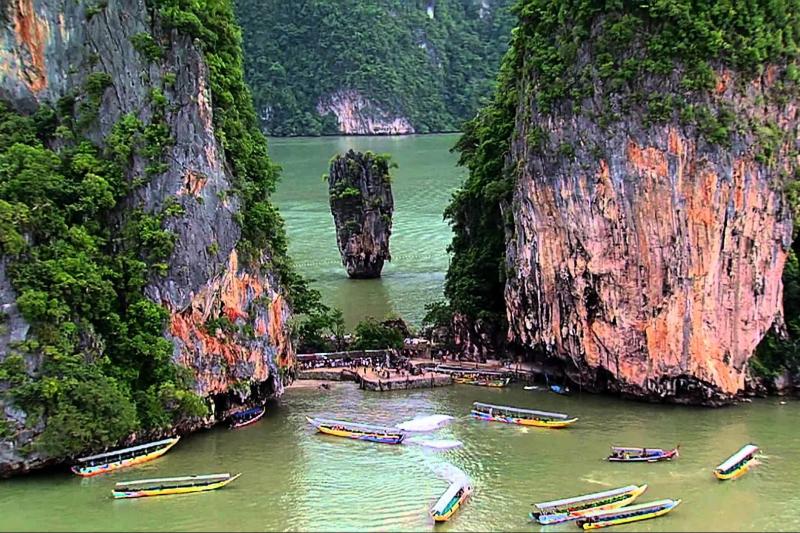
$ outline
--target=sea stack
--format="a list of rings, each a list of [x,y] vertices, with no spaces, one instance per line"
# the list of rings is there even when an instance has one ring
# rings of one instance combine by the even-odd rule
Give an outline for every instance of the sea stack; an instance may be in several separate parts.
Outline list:
[[[389,240],[392,228],[393,198],[391,188],[390,168],[393,166],[388,156],[375,154],[371,152],[362,153],[351,150],[345,154],[335,156],[332,161],[328,178],[331,210],[336,228],[337,242],[343,263],[350,278],[365,279],[380,277],[384,262],[391,259],[389,251]]]

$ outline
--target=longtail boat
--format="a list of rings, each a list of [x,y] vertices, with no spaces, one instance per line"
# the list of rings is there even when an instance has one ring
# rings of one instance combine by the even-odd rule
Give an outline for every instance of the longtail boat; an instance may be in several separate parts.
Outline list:
[[[755,455],[759,449],[756,445],[748,444],[741,449],[728,459],[717,467],[714,471],[714,475],[720,480],[728,480],[735,479],[746,473],[753,465],[755,459]]]
[[[430,510],[430,514],[435,522],[446,522],[456,512],[472,492],[472,488],[467,481],[452,483],[448,488],[444,494],[438,499],[436,503]]]
[[[567,414],[546,412],[506,406],[501,406],[476,402],[474,402],[471,412],[472,416],[484,420],[538,427],[555,429],[567,427],[578,420],[577,418],[569,418]]]
[[[455,383],[479,386],[500,388],[508,386],[510,382],[510,378],[486,378],[474,376],[464,376],[462,377],[454,377],[453,379]]]
[[[254,423],[261,419],[265,413],[265,407],[256,407],[253,408],[237,412],[231,415],[231,429],[237,429]]]
[[[497,371],[474,369],[470,369],[441,365],[434,368],[437,373],[444,373],[452,375],[455,383],[489,387],[495,387],[499,388],[508,386],[512,380],[507,373]]]
[[[681,500],[664,499],[652,502],[634,505],[606,511],[601,511],[587,515],[578,519],[575,524],[584,529],[595,529],[623,524],[655,518],[663,515],[669,512],[680,504]]]
[[[656,448],[622,447],[617,446],[611,446],[612,453],[608,456],[607,460],[613,462],[654,462],[670,460],[679,456],[679,445],[671,450]]]
[[[241,474],[232,475],[228,473],[218,474],[191,476],[118,482],[112,490],[113,497],[117,499],[146,497],[203,492],[221,488],[237,479]]]
[[[389,444],[401,444],[406,435],[404,431],[398,429],[375,425],[360,424],[344,421],[315,418],[306,417],[307,421],[321,432],[327,434],[335,436],[380,443]]]
[[[177,443],[180,437],[175,437],[157,441],[77,459],[78,463],[71,468],[72,472],[83,477],[88,477],[109,472],[150,461],[161,456]]]
[[[647,490],[647,484],[641,485],[631,485],[624,487],[580,496],[534,504],[534,510],[529,515],[532,520],[536,520],[543,525],[550,525],[577,519],[588,514],[603,510],[609,510],[619,508],[631,503]]]

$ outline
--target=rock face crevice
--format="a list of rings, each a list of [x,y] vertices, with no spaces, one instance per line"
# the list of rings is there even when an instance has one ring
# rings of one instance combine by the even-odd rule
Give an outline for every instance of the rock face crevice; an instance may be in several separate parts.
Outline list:
[[[267,250],[245,265],[236,252],[242,233],[237,219],[243,207],[234,189],[233,165],[219,142],[215,126],[209,69],[200,41],[178,31],[165,28],[154,7],[143,0],[119,0],[96,6],[70,0],[13,0],[2,4],[4,25],[0,30],[0,96],[21,112],[29,112],[41,104],[53,105],[65,95],[76,94],[78,110],[87,78],[94,73],[105,73],[111,81],[100,97],[97,118],[85,128],[84,135],[102,148],[117,122],[128,114],[148,125],[159,112],[154,103],[154,88],[162,89],[167,102],[163,117],[171,139],[162,157],[163,169],[141,185],[132,185],[130,195],[119,204],[113,223],[117,231],[135,210],[158,215],[170,204],[178,214],[164,218],[163,226],[174,236],[174,246],[161,271],[152,274],[144,295],[166,308],[171,316],[163,335],[174,344],[173,362],[189,369],[195,381],[194,392],[208,398],[235,393],[241,403],[262,402],[261,393],[281,394],[283,371],[295,363],[288,322],[291,311]],[[6,419],[19,429],[14,439],[0,442],[0,473],[27,471],[61,458],[19,452],[43,430],[23,429],[25,415],[7,403]],[[9,343],[27,340],[30,330],[14,304],[15,293],[4,272],[4,259],[0,257],[0,305],[6,317],[0,335],[0,363],[5,358]],[[146,167],[154,162],[135,153],[124,173],[132,183],[148,173]],[[140,36],[148,34],[161,50],[157,59],[146,57],[131,44]],[[217,422],[213,414],[205,420],[178,421],[172,431],[188,431]],[[222,329],[209,326],[221,322],[228,326]]]
[[[351,150],[343,156],[337,156],[332,161],[328,178],[331,209],[336,229],[337,241],[343,263],[350,278],[375,278],[380,277],[385,260],[391,260],[389,244],[392,228],[392,216],[394,207],[388,158],[368,152],[364,154]]]
[[[513,195],[513,232],[507,243],[506,263],[508,278],[505,292],[510,341],[525,349],[561,359],[569,376],[587,390],[614,391],[639,398],[719,405],[728,401],[744,387],[748,359],[773,322],[781,317],[782,273],[791,241],[792,219],[779,177],[794,165],[789,154],[797,148],[795,134],[767,160],[759,156],[761,143],[754,130],[741,127],[728,146],[708,142],[696,126],[675,117],[661,124],[646,123],[644,108],[621,113],[610,128],[593,118],[618,108],[622,97],[595,81],[595,97],[583,101],[580,113],[564,103],[551,113],[541,113],[532,99],[520,99],[509,167],[517,169],[517,182]],[[750,80],[718,66],[715,94],[690,103],[730,109],[740,122],[775,123],[782,131],[797,132],[797,106],[772,97],[782,71],[773,65],[761,76]],[[669,80],[639,79],[638,88],[669,94],[680,94],[679,70]],[[530,141],[537,127],[548,131],[544,142]]]

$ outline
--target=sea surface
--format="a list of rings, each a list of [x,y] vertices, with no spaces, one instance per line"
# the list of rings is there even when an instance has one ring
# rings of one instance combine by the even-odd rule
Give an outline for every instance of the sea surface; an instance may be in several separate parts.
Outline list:
[[[465,176],[465,170],[456,166],[457,154],[449,152],[459,136],[452,134],[397,137],[339,137],[270,139],[271,158],[283,167],[282,178],[274,198],[286,222],[291,254],[300,272],[314,280],[312,286],[321,291],[325,303],[342,309],[346,322],[350,326],[369,316],[380,320],[390,316],[400,316],[417,326],[425,314],[424,305],[442,298],[442,289],[448,264],[447,247],[451,240],[451,230],[441,216],[453,193],[461,184]],[[392,171],[395,208],[390,246],[392,261],[384,266],[382,278],[373,280],[349,280],[341,261],[337,246],[333,218],[330,211],[327,182],[321,177],[328,172],[331,158],[350,149],[391,154],[398,167]]]
[[[683,499],[681,506],[662,518],[611,529],[618,531],[800,531],[800,493],[796,490],[800,456],[800,404],[770,399],[723,409],[708,409],[652,405],[586,394],[563,397],[548,392],[526,391],[519,385],[502,391],[464,385],[425,390],[376,393],[359,390],[351,384],[337,384],[330,392],[311,389],[289,390],[280,401],[270,404],[268,414],[255,425],[237,430],[219,428],[187,436],[158,461],[85,480],[64,471],[0,481],[0,530],[165,531],[368,531],[579,531],[573,523],[541,528],[526,519],[533,503],[638,483],[650,485],[640,502],[668,497]],[[305,415],[320,415],[391,425],[431,413],[452,415],[456,419],[432,436],[442,439],[458,439],[464,446],[450,451],[434,451],[418,445],[381,445],[321,435],[305,422]],[[114,501],[110,492],[113,483],[123,480],[222,472],[243,472],[242,477],[224,489],[209,493]],[[580,419],[572,428],[561,430],[529,428],[471,419],[467,416],[473,400],[566,412]],[[434,526],[427,512],[459,471],[469,476],[476,488],[472,498],[444,525]],[[649,464],[621,464],[604,462],[611,444],[671,447],[680,443],[680,457],[672,462]],[[763,448],[762,463],[737,481],[721,482],[712,477],[713,468],[749,441]]]

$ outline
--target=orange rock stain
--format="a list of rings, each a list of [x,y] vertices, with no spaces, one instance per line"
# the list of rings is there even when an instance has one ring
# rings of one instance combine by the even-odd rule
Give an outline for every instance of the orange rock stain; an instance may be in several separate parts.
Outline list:
[[[37,93],[47,87],[47,77],[45,61],[45,50],[49,33],[48,23],[36,15],[34,8],[33,0],[16,0],[13,11],[13,18],[14,30],[19,46],[26,48],[30,56],[30,63],[23,65],[23,71],[26,78],[26,84],[32,92]]]

